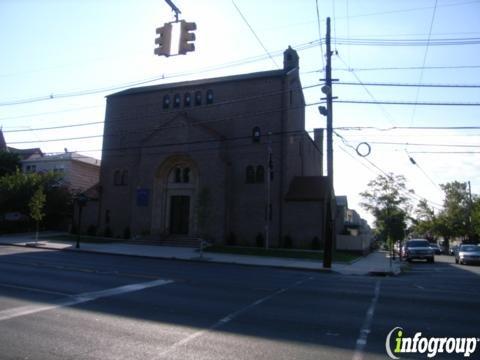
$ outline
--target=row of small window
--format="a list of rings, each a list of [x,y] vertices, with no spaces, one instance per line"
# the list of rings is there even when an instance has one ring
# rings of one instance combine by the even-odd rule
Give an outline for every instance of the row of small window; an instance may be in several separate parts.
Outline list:
[[[128,184],[128,170],[116,170],[114,173],[114,185],[117,186],[124,186]]]
[[[172,108],[179,108],[182,102],[182,98],[180,94],[175,94],[171,100],[170,95],[164,95],[163,100],[163,109],[169,109],[173,100]],[[193,103],[196,107],[202,105],[203,100],[203,96],[201,91],[196,91],[194,94]],[[192,95],[188,92],[183,95],[183,107],[190,107],[192,104]],[[206,99],[205,101],[207,105],[212,104],[214,99],[213,92],[212,90],[207,90],[206,95]]]
[[[245,181],[247,184],[264,183],[265,181],[265,173],[264,166],[260,165],[259,165],[255,167],[251,165],[246,166]]]

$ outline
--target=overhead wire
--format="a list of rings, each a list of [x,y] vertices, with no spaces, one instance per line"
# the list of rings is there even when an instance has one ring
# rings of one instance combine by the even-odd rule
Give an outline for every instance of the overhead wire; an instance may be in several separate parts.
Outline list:
[[[248,21],[243,14],[237,5],[234,0],[232,0],[232,2],[237,11],[256,39],[261,46],[272,61],[277,68],[281,68],[279,66],[268,50],[259,37]]]
[[[431,35],[435,18],[438,2],[438,0],[434,0],[434,5],[433,12],[430,23],[427,41],[425,48],[419,79],[418,83],[421,84],[423,80],[424,70],[424,68],[426,64],[429,48],[429,47],[431,40]],[[417,107],[416,104],[413,107],[411,115],[410,124],[411,125],[413,124],[415,115]],[[417,86],[416,90],[415,101],[413,102],[417,103],[420,95],[420,92],[421,88]]]
[[[325,67],[325,62],[323,50],[323,45],[321,27],[321,22],[319,13],[319,9],[318,0],[315,0],[316,6],[316,12],[317,22],[319,41],[319,46],[321,54],[322,68],[323,70]]]

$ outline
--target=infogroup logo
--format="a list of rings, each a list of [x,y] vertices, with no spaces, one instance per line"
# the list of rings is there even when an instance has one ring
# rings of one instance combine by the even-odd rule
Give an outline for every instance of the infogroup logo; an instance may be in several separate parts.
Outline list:
[[[428,358],[432,358],[440,354],[463,354],[464,357],[469,357],[475,352],[480,339],[473,337],[464,338],[444,337],[423,337],[421,332],[416,332],[413,337],[406,337],[403,328],[399,327],[396,327],[387,334],[385,345],[388,356],[392,359],[400,359],[401,354],[415,353],[424,354],[426,353]],[[394,337],[392,340],[392,334]]]

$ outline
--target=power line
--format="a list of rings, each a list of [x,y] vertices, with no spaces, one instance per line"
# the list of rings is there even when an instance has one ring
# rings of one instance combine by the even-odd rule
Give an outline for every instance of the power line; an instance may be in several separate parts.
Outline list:
[[[256,100],[278,95],[282,95],[287,93],[291,90],[276,90],[277,91],[266,92],[260,95],[248,96],[244,96],[237,98],[219,102],[217,102],[208,105],[208,108],[219,107],[227,105]],[[98,122],[89,122],[71,125],[69,124],[58,126],[39,128],[8,130],[3,131],[4,133],[17,132],[39,131],[44,130],[67,128],[74,126],[82,126],[105,123],[103,120]],[[321,84],[313,84],[304,86],[300,89],[292,90],[298,92],[323,85]],[[171,109],[173,110],[163,111],[162,115],[178,114],[181,109]],[[286,110],[284,108],[258,112],[259,114],[269,113]],[[222,120],[227,120],[232,118],[230,117],[226,117],[207,121],[204,123],[216,122]],[[299,106],[290,107],[290,109],[298,109],[303,107],[303,105]],[[130,119],[128,118],[124,120],[117,119],[115,122],[124,121],[130,121]],[[304,106],[312,106],[320,103],[313,103],[311,104],[307,104]],[[255,116],[257,113],[244,115],[247,116]],[[244,117],[240,114],[234,117]],[[151,104],[145,104],[146,107]],[[144,132],[149,130],[143,130]]]
[[[232,0],[232,2],[237,11],[250,30],[264,50],[269,57],[277,68],[280,68],[278,64],[277,63],[256,33],[243,14],[236,4],[234,0]]]
[[[370,144],[385,145],[393,145],[414,146],[421,146],[442,147],[447,147],[468,148],[480,148],[480,145],[468,144],[470,145],[464,144],[447,144],[417,143],[413,143],[407,142],[403,143],[399,142],[392,142],[372,141],[367,142]]]
[[[344,126],[342,127],[336,127],[335,130],[376,130],[381,131],[404,130],[473,130],[480,129],[480,126],[396,126],[388,128],[383,128],[367,126],[361,127],[363,126]]]
[[[480,106],[480,102],[426,102],[428,101],[422,102],[400,101],[379,101],[357,100],[334,100],[335,103],[363,104],[373,104],[378,105],[376,104],[395,105],[409,105],[430,106]]]
[[[480,44],[480,37],[469,37],[467,38],[458,38],[428,39],[388,39],[358,38],[336,38],[336,42],[341,45],[358,46],[392,47],[396,47],[403,46],[401,47],[432,46],[452,46],[475,45]]]
[[[351,82],[346,82],[340,81],[335,84],[342,85],[355,86],[359,85],[364,86],[380,86],[403,87],[421,87],[444,88],[480,88],[480,84],[434,84],[412,83],[404,83],[382,82],[365,82],[361,83]]]
[[[317,22],[319,38],[319,44],[321,55],[322,65],[322,69],[326,68],[325,67],[325,62],[323,50],[323,46],[321,28],[321,22],[319,12],[318,0],[316,0],[316,10]]]
[[[435,0],[432,17],[431,19],[428,36],[426,45],[421,69],[418,83],[421,84],[423,80],[424,70],[426,63],[429,47],[429,46],[431,42],[431,35],[433,27],[436,12],[438,1],[439,0]],[[414,121],[414,118],[416,113],[417,105],[414,105],[412,111],[410,122],[410,125],[412,125]],[[419,98],[421,88],[417,86],[416,90],[415,101],[413,102],[417,103]]]
[[[412,200],[418,201],[424,198],[431,204],[431,206],[441,210],[441,205],[435,202],[415,194],[408,191],[404,191],[402,195],[406,196]],[[367,162],[374,168],[379,172],[388,177],[390,177],[390,174],[365,157],[360,158]],[[349,144],[347,140],[342,136],[336,132],[334,132],[336,136],[340,138],[343,143],[349,148],[356,152],[356,148]],[[351,155],[351,157],[369,170],[369,171],[374,172],[373,170],[369,168],[355,156]],[[341,149],[345,152],[347,150]]]
[[[377,103],[385,116],[392,124],[393,124],[397,123],[395,121],[388,111],[382,106],[381,105],[370,91],[365,85],[360,78],[356,73],[356,72],[352,70],[352,72],[351,72],[357,80],[358,82],[367,93],[373,101],[373,103]],[[337,57],[344,63],[344,65],[348,66],[342,58],[337,53]],[[337,102],[339,101],[335,101],[333,102]]]
[[[352,72],[355,71],[379,71],[402,70],[416,70],[425,69],[432,70],[465,69],[476,69],[480,68],[480,65],[447,65],[443,66],[428,66],[422,67],[418,66],[398,67],[380,67],[358,68],[349,68],[351,67],[343,68],[338,68],[335,70],[342,71]],[[322,70],[317,70],[317,72],[322,72]]]
[[[476,154],[480,153],[480,151],[410,151],[411,154],[463,154]]]

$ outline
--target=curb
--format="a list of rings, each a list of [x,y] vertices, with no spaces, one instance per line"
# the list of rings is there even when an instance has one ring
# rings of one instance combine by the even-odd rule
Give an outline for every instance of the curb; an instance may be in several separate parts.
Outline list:
[[[90,253],[100,255],[123,256],[152,259],[181,261],[186,262],[205,263],[231,265],[253,267],[260,267],[285,270],[302,271],[314,272],[332,274],[341,274],[341,272],[330,269],[326,269],[322,268],[318,269],[305,268],[292,266],[268,265],[258,264],[249,264],[233,262],[213,260],[205,257],[203,258],[198,257],[189,259],[173,257],[162,257],[158,256],[134,254],[116,253],[99,251],[79,248],[58,248],[42,245],[43,246],[38,246],[32,243],[16,244],[0,242],[0,246],[11,246],[27,248],[35,248],[52,251],[77,252]]]

